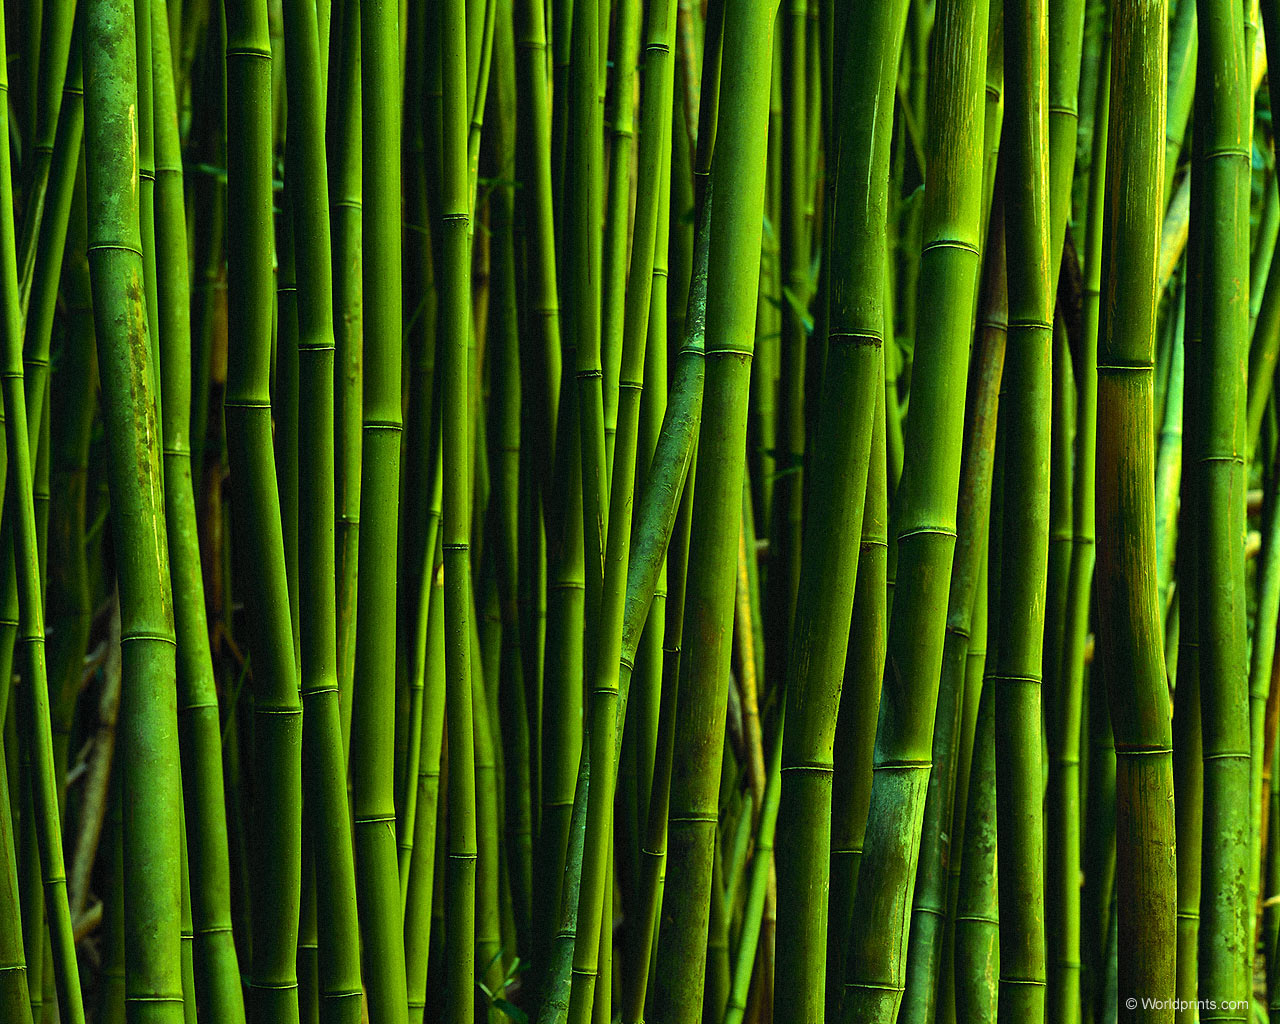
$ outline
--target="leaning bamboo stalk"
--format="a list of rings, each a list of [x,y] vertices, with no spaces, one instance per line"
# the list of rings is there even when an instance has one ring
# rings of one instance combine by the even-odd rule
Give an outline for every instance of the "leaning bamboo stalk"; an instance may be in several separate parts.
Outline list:
[[[224,414],[238,565],[242,567],[254,685],[254,790],[260,819],[253,831],[254,905],[273,907],[273,914],[252,914],[252,969],[248,989],[250,1018],[266,1015],[286,1022],[298,1019],[296,955],[300,912],[301,862],[301,745],[302,723],[271,415],[270,378],[273,299],[271,61],[266,4],[258,0],[238,0],[226,9],[227,148],[229,233],[236,243],[228,246],[228,351]]]
[[[61,122],[61,104],[65,102],[64,83],[70,75],[72,61],[79,61],[73,50],[79,47],[74,28],[77,17],[78,0],[59,0],[44,5],[37,64],[38,83],[35,98],[35,118],[31,134],[31,151],[23,166],[25,206],[21,220],[17,224],[17,266],[21,308],[25,317],[30,296],[39,239],[51,191],[57,200],[58,183],[51,184],[55,162],[75,161],[78,155],[79,143],[60,153],[57,143],[58,129]]]
[[[54,946],[54,966],[60,1003],[72,1023],[84,1019],[66,887],[49,695],[45,663],[43,605],[31,463],[32,459],[23,389],[22,337],[16,243],[14,234],[12,169],[8,149],[0,157],[0,306],[4,310],[0,323],[0,375],[3,379],[4,403],[10,422],[6,431],[10,483],[7,487],[5,519],[13,521],[13,549],[18,565],[19,637],[23,650],[22,673],[24,684],[19,695],[19,718],[23,732],[23,744],[31,751],[31,785],[34,815],[23,827],[37,838],[42,882]],[[0,72],[0,94],[8,98],[7,72]],[[8,110],[0,115],[0,133],[7,134]],[[0,29],[0,61],[6,61],[4,35]],[[34,976],[29,990],[34,1000],[36,986]]]
[[[965,369],[972,330],[981,238],[983,83],[986,66],[986,8],[981,4],[958,3],[943,8],[941,27],[951,44],[935,51],[952,55],[934,70],[938,80],[952,85],[930,89],[929,181],[925,187],[920,282],[922,308],[948,312],[921,320],[917,330],[902,485],[892,500],[898,542],[896,583],[892,605],[867,828],[854,907],[842,1019],[887,1021],[896,1018],[905,986],[909,918],[926,796],[945,631],[946,599],[956,534],[956,510],[963,429]]]
[[[108,469],[121,608],[122,673],[131,682],[122,693],[119,728],[124,819],[149,822],[147,830],[126,829],[123,841],[125,1000],[132,1021],[174,1022],[183,1020],[180,918],[180,788],[175,677],[174,621],[162,497],[159,424],[156,419],[155,374],[144,298],[142,244],[139,234],[139,168],[134,134],[137,68],[134,56],[133,7],[126,2],[94,2],[87,11],[85,60],[90,259],[105,424],[110,456]],[[11,415],[10,436],[20,432],[22,393],[4,396]]]

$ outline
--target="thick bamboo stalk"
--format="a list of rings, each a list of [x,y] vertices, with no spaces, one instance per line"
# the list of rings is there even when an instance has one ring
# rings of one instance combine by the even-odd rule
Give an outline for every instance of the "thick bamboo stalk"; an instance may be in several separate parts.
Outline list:
[[[844,27],[838,105],[842,114],[834,128],[840,155],[835,175],[828,254],[831,265],[827,352],[813,454],[814,489],[807,507],[811,531],[802,550],[785,551],[787,560],[771,564],[771,581],[781,572],[786,603],[773,607],[773,614],[786,613],[774,644],[781,647],[793,600],[787,675],[788,730],[784,735],[778,866],[779,901],[790,910],[779,919],[779,960],[776,978],[777,1019],[790,1023],[821,1018],[826,999],[827,929],[834,743],[857,576],[873,426],[883,362],[889,161],[892,124],[874,116],[875,109],[890,104],[902,34],[904,4],[865,7],[865,20]],[[776,489],[775,537],[787,536],[799,547],[799,479]],[[783,372],[803,374],[804,362],[786,354],[803,347],[803,334],[790,324],[799,313],[784,310]],[[799,419],[799,451],[792,436],[792,459],[803,453],[803,407],[789,409],[790,427]],[[808,243],[784,230],[784,261],[801,258],[791,249]],[[804,287],[791,272],[787,288]],[[789,494],[795,505],[782,507]]]
[[[927,788],[945,630],[946,598],[954,547],[964,405],[963,384],[977,287],[982,196],[983,75],[986,69],[986,8],[979,4],[959,3],[943,7],[941,27],[952,60],[940,62],[935,75],[949,86],[930,90],[929,178],[924,195],[921,307],[939,311],[918,323],[901,490],[892,498],[897,547],[896,587],[890,617],[887,660],[876,743],[869,815],[854,907],[842,1020],[891,1020],[896,1017],[905,987],[909,918]]]
[[[718,125],[716,130],[717,172],[734,185],[717,198],[711,226],[707,299],[706,380],[690,542],[686,621],[693,642],[681,662],[669,822],[668,883],[663,904],[682,909],[679,915],[664,916],[658,938],[659,972],[651,1020],[674,1023],[698,1015],[702,1002],[707,935],[707,907],[714,842],[717,788],[727,701],[727,672],[730,661],[735,569],[746,441],[746,399],[749,385],[765,186],[764,146],[768,109],[768,65],[773,21],[772,4],[756,2],[726,6]]]
[[[89,252],[105,424],[110,457],[108,473],[120,595],[123,676],[131,682],[123,691],[120,713],[121,806],[125,821],[148,821],[147,829],[126,829],[123,839],[125,1006],[131,1021],[183,1021],[181,962],[181,806],[173,611],[161,481],[160,428],[153,389],[157,374],[145,302],[143,246],[139,233],[139,165],[134,135],[138,75],[149,78],[152,68],[136,66],[132,4],[104,2],[89,5],[85,39],[86,127],[90,239]],[[22,391],[6,392],[10,437],[22,433]],[[59,1003],[78,1020],[79,991],[72,1006],[60,991]]]
[[[966,412],[965,451],[961,469],[957,524],[957,546],[952,568],[939,693],[939,713],[935,726],[932,754],[933,763],[922,831],[922,844],[912,908],[911,943],[908,949],[907,986],[901,1018],[912,1021],[929,1022],[936,1016],[940,958],[945,955],[944,930],[948,914],[948,864],[960,860],[952,808],[960,758],[965,756],[962,728],[970,639],[979,589],[985,577],[996,427],[1004,363],[1008,311],[1007,307],[1003,205],[996,207],[994,228],[985,257],[979,323],[970,373]]]
[[[1164,2],[1137,0],[1114,5],[1112,40],[1112,87],[1107,160],[1107,192],[1127,199],[1104,206],[1103,302],[1098,340],[1097,426],[1099,459],[1097,472],[1099,645],[1110,693],[1116,749],[1118,942],[1127,952],[1119,961],[1122,1020],[1172,1020],[1168,999],[1156,1009],[1145,997],[1135,1009],[1124,997],[1131,993],[1172,996],[1175,984],[1176,883],[1171,724],[1163,656],[1163,615],[1157,601],[1155,554],[1153,374],[1158,294],[1155,287],[1162,210],[1164,86],[1167,25]]]

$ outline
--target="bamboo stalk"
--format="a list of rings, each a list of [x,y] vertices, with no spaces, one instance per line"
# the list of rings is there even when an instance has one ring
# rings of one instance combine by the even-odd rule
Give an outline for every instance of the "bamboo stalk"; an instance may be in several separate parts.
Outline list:
[[[124,830],[123,851],[125,1003],[130,1020],[172,1022],[184,1019],[181,959],[181,813],[175,678],[174,618],[163,508],[153,352],[145,303],[143,243],[139,235],[139,162],[133,145],[137,76],[150,78],[151,68],[135,64],[132,4],[105,2],[89,5],[85,44],[90,273],[93,292],[104,415],[110,456],[109,471],[121,609],[122,674],[131,681],[120,699],[121,806],[125,820],[150,822],[150,828]],[[5,395],[11,414],[10,437],[22,433],[22,390]],[[60,990],[59,1005],[80,1020],[78,979],[71,1000]],[[118,145],[121,132],[131,145]]]

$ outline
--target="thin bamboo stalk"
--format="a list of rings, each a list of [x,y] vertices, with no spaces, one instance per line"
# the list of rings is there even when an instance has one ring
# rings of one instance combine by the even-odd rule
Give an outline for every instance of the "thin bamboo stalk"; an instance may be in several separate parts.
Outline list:
[[[190,302],[187,274],[187,244],[177,106],[173,80],[168,17],[163,3],[151,3],[156,155],[156,234],[159,253],[157,290],[163,415],[165,513],[178,652],[177,671],[179,740],[183,759],[184,821],[188,821],[186,866],[190,876],[188,901],[193,929],[193,958],[199,1004],[207,1016],[233,1024],[244,1020],[244,1002],[231,927],[230,883],[219,708],[208,637],[189,442],[191,397]]]
[[[469,332],[470,264],[467,244],[471,219],[466,170],[466,16],[464,0],[454,0],[444,7],[440,34],[443,99],[442,249],[441,292],[443,431],[443,521],[446,726],[449,738],[448,794],[449,842],[445,883],[446,909],[445,1020],[451,1024],[473,1024],[476,968],[477,776],[472,704],[472,653],[469,621],[471,616],[470,537],[469,380],[465,347]]]
[[[1239,1019],[1243,1012],[1224,1008],[1248,1000],[1251,944],[1248,900],[1234,896],[1240,886],[1247,892],[1250,821],[1249,806],[1250,741],[1247,702],[1246,600],[1243,546],[1245,425],[1236,411],[1245,402],[1248,293],[1249,70],[1241,5],[1204,2],[1197,8],[1201,36],[1197,93],[1201,146],[1195,168],[1202,180],[1192,200],[1203,228],[1201,329],[1197,372],[1186,377],[1200,424],[1192,451],[1197,495],[1197,575],[1201,704],[1204,764],[1204,827],[1199,944],[1200,956],[1199,997],[1213,1000],[1217,1008],[1201,1011],[1201,1020]]]
[[[346,754],[342,740],[336,636],[334,399],[335,357],[333,278],[324,129],[324,101],[315,8],[309,2],[286,1],[283,14],[288,55],[285,68],[289,108],[286,166],[290,182],[297,285],[298,445],[299,644],[303,709],[302,764],[309,827],[313,834],[315,906],[320,921],[318,960],[319,1020],[324,1024],[358,1021],[362,1012],[360,949],[350,817],[345,782]]]

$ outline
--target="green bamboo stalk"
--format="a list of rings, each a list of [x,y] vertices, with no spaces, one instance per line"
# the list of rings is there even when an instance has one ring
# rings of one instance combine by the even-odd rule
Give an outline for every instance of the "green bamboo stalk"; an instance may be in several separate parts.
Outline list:
[[[1277,494],[1280,478],[1274,452],[1264,491],[1261,546],[1256,569],[1256,608],[1249,666],[1249,698],[1251,745],[1251,873],[1248,897],[1251,910],[1251,933],[1257,934],[1256,910],[1259,899],[1265,848],[1266,812],[1263,802],[1269,795],[1264,773],[1271,766],[1264,763],[1268,729],[1266,720],[1269,691],[1272,683],[1280,603],[1280,502]]]
[[[473,615],[470,620],[472,655],[472,717],[474,728],[474,745],[477,839],[475,919],[475,953],[476,981],[493,994],[499,991],[504,972],[499,904],[500,896],[499,835],[500,831],[497,768],[490,716],[486,702],[484,673],[476,619]],[[502,1014],[494,1007],[489,1005],[487,1015],[493,1024],[498,1024]]]
[[[25,389],[31,422],[38,423],[42,415],[52,333],[59,282],[76,184],[84,122],[82,63],[79,27],[73,31],[73,47],[69,58],[51,165],[45,172],[47,176],[46,195],[38,200],[43,206],[36,235],[31,244],[30,267],[26,283],[20,278],[19,287],[24,289],[24,374],[28,378]],[[35,217],[34,202],[29,201],[28,219]],[[36,166],[30,173],[38,175],[42,172]]]
[[[570,191],[565,200],[566,243],[576,255],[568,265],[567,286],[573,311],[570,326],[574,346],[578,420],[577,455],[580,461],[585,569],[583,652],[585,679],[592,679],[597,653],[608,503],[608,470],[604,432],[600,278],[601,260],[602,114],[598,100],[599,78],[602,63],[599,0],[574,0],[569,91],[569,130],[572,136],[567,177]]]
[[[1169,41],[1165,163],[1163,196],[1167,205],[1173,196],[1172,187],[1192,110],[1196,84],[1196,73],[1199,36],[1197,29],[1197,2],[1177,3]]]
[[[995,607],[1002,629],[989,684],[994,687],[996,794],[1000,828],[997,834],[1001,917],[998,1010],[1000,1020],[1034,1019],[1044,1013],[1046,974],[1042,815],[1041,689],[1044,621],[1038,610],[1045,602],[1049,516],[1050,410],[1053,296],[1048,168],[1041,157],[1046,139],[1044,47],[1047,4],[1033,0],[1005,11],[1005,74],[1009,131],[1004,146],[1009,288],[1009,330],[1002,420],[1007,424],[1003,487],[1010,497],[1003,505],[1000,599]]]
[[[97,1016],[106,1024],[123,1024],[125,1017],[124,911],[123,904],[123,814],[121,794],[122,769],[112,772],[109,820],[108,853],[104,873],[109,882],[104,901],[104,928],[103,979],[97,1007]]]
[[[1066,686],[1064,657],[1066,620],[1074,545],[1074,444],[1077,433],[1077,384],[1072,365],[1071,343],[1060,304],[1055,308],[1052,340],[1049,483],[1049,528],[1044,637],[1042,659],[1042,696],[1045,727],[1044,765],[1048,775],[1046,794],[1056,801],[1061,794],[1061,768],[1053,754],[1064,745],[1067,728],[1059,714]],[[1061,926],[1063,904],[1075,899],[1079,871],[1066,876],[1059,855],[1070,841],[1063,831],[1079,818],[1077,814],[1060,814],[1045,825],[1045,875],[1046,1003],[1051,1002],[1064,1021],[1078,1020],[1078,982],[1071,965],[1078,961],[1077,954],[1064,954],[1065,947],[1075,941],[1071,933]],[[1060,904],[1057,892],[1066,893]]]
[[[445,692],[443,574],[443,554],[438,540],[434,553],[429,580],[432,592],[428,602],[428,619],[417,638],[415,672],[420,671],[424,678],[424,703],[417,785],[418,792],[413,849],[405,895],[405,950],[411,1024],[421,1024],[425,1011],[429,948],[432,935],[436,859],[439,842],[437,828],[440,804],[441,760],[444,732]],[[433,501],[438,508],[442,483],[438,481]],[[436,471],[435,479],[442,482],[442,472]]]
[[[723,1024],[739,1024],[743,1021],[761,934],[762,917],[768,892],[781,787],[781,743],[775,739],[770,757],[767,783],[758,824],[742,916],[742,929],[735,952],[730,991]]]
[[[357,622],[384,626],[357,630],[352,721],[353,830],[361,946],[370,1016],[390,1024],[407,1019],[407,994],[395,835],[394,754],[388,738],[394,735],[396,679],[396,560],[401,419],[401,279],[400,98],[398,8],[393,3],[363,3],[360,8],[362,88],[363,242],[366,255],[362,266],[363,354],[361,522]]]
[[[358,0],[343,0],[333,24],[337,38],[332,48],[341,55],[336,73],[330,77],[328,150],[331,154],[329,191],[333,276],[333,300],[335,331],[335,384],[334,407],[337,591],[336,632],[339,702],[344,752],[349,750],[353,693],[358,575],[362,401],[362,195],[361,38]]]
[[[32,779],[33,773],[31,747],[29,742],[19,744],[16,713],[13,719],[14,727],[8,749],[19,748],[19,764],[11,776],[20,793],[18,865],[23,948],[31,951],[28,961],[29,1012],[33,1021],[42,1021],[44,997],[44,959],[43,955],[45,902],[41,876]]]
[[[904,1004],[900,1016],[905,1021],[931,1022],[937,1014],[939,967],[945,948],[943,934],[948,914],[948,864],[960,858],[954,830],[946,825],[953,820],[952,805],[964,749],[961,734],[971,632],[986,563],[996,425],[1005,354],[1007,310],[1004,233],[991,234],[984,269],[978,331],[970,370],[966,411],[965,448],[961,469],[957,522],[957,545],[952,567],[939,691],[939,707],[931,756],[935,767],[930,776],[913,901]],[[1003,218],[1003,208],[997,207],[996,218]]]
[[[610,58],[611,70],[609,91],[612,95],[612,109],[606,123],[609,157],[604,210],[601,281],[601,335],[606,462],[612,472],[619,406],[625,325],[625,294],[634,244],[631,222],[632,165],[636,144],[635,96],[643,14],[639,0],[618,0],[615,6],[615,51]],[[645,196],[645,185],[636,180],[636,203]],[[603,48],[607,43],[608,25],[601,26]],[[664,110],[664,122],[669,112]]]
[[[519,606],[521,425],[520,337],[515,190],[517,136],[516,77],[512,3],[502,3],[495,28],[491,127],[499,182],[489,199],[494,245],[493,310],[491,314],[492,396],[489,405],[494,473],[491,527],[503,640],[497,662],[497,700],[503,768],[502,781],[505,867],[518,949],[529,950],[532,936],[532,817],[527,699]]]
[[[1095,555],[1096,401],[1096,371],[1103,233],[1103,207],[1110,104],[1110,20],[1103,31],[1093,117],[1093,135],[1085,227],[1083,265],[1082,343],[1074,357],[1076,394],[1075,435],[1073,452],[1071,544],[1060,664],[1055,667],[1056,685],[1050,690],[1048,716],[1055,726],[1050,732],[1047,810],[1050,820],[1045,857],[1049,868],[1045,926],[1048,937],[1049,1012],[1074,1021],[1081,1017],[1081,902],[1080,898],[1081,846],[1080,751],[1089,621]]]
[[[1175,986],[1176,879],[1171,725],[1163,656],[1163,616],[1156,596],[1152,379],[1154,364],[1158,292],[1155,287],[1162,210],[1164,83],[1167,23],[1164,2],[1116,2],[1113,19],[1113,78],[1107,160],[1107,193],[1127,200],[1105,205],[1104,294],[1098,338],[1097,453],[1099,647],[1110,692],[1116,749],[1117,893],[1120,945],[1128,952],[1120,958],[1119,988],[1122,998],[1129,993],[1173,994]],[[1135,1009],[1124,1001],[1124,1020],[1173,1020],[1171,1003],[1154,1010],[1145,1000]]]
[[[669,112],[672,108],[675,5],[669,1],[665,7],[651,7],[645,45],[645,90],[641,114],[637,204],[625,300],[616,429],[611,470],[610,504],[594,669],[590,682],[590,742],[594,773],[586,820],[587,831],[569,1013],[570,1024],[584,1024],[594,1002],[601,937],[612,935],[612,899],[605,887],[608,873],[619,744],[625,713],[620,694],[621,660],[633,665],[635,644],[624,655],[624,633],[631,552],[633,489],[638,452],[640,409],[662,189],[660,182],[670,141]],[[621,158],[616,148],[612,160]]]
[[[1000,971],[998,883],[997,879],[996,790],[994,742],[995,687],[984,680],[978,709],[966,811],[955,926],[955,1007],[957,1024],[975,1024],[996,1019],[998,994],[996,981]]]
[[[336,636],[334,398],[335,364],[334,308],[321,63],[314,5],[288,0],[284,6],[289,123],[286,164],[290,182],[297,281],[298,453],[299,634],[303,717],[302,758],[309,826],[314,836],[314,882],[319,932],[319,1019],[324,1024],[359,1021],[361,1013],[360,947],[350,820],[345,783],[346,756],[342,738]]]
[[[514,13],[518,71],[517,90],[519,138],[516,164],[524,185],[521,192],[527,242],[527,332],[531,336],[529,395],[534,416],[545,436],[534,435],[542,490],[549,487],[559,403],[561,347],[554,218],[552,200],[551,132],[548,97],[546,24],[543,0],[518,0]]]
[[[842,1020],[891,1020],[897,1016],[905,984],[909,917],[926,795],[945,630],[946,596],[954,545],[964,397],[953,381],[965,373],[976,292],[982,197],[982,90],[987,32],[982,5],[960,4],[944,8],[940,30],[954,41],[955,59],[940,62],[934,74],[953,85],[930,90],[929,178],[924,194],[923,251],[920,279],[922,308],[938,311],[921,321],[915,340],[911,409],[908,414],[902,488],[892,499],[897,544],[897,586],[890,616],[887,661],[876,742],[869,812],[849,946]]]
[[[790,553],[800,566],[787,674],[788,731],[784,736],[778,853],[778,899],[789,911],[779,919],[779,962],[775,981],[779,1020],[791,1022],[821,1018],[826,999],[827,921],[834,742],[856,584],[872,431],[883,363],[884,318],[883,287],[887,257],[885,228],[892,124],[874,113],[891,103],[905,6],[889,4],[866,7],[867,21],[844,26],[841,61],[850,70],[841,75],[837,105],[843,114],[834,128],[842,156],[835,175],[828,258],[831,262],[829,332],[817,428],[813,443],[815,488],[809,498],[810,535],[803,550]],[[798,505],[794,512],[778,507],[774,521],[779,530],[799,532]],[[781,570],[788,588],[789,562],[770,568],[771,580]],[[969,31],[973,27],[944,21],[948,28]],[[784,378],[791,340],[784,339]]]
[[[1245,424],[1235,411],[1243,404],[1246,383],[1248,295],[1249,87],[1244,12],[1238,3],[1204,3],[1198,9],[1201,38],[1197,93],[1202,150],[1194,167],[1202,180],[1192,200],[1203,226],[1201,338],[1197,372],[1186,377],[1200,424],[1191,453],[1196,473],[1200,675],[1204,762],[1204,834],[1201,893],[1199,998],[1212,999],[1217,1008],[1202,1009],[1201,1020],[1243,1020],[1245,1011],[1224,1009],[1230,1001],[1243,1007],[1249,995],[1250,915],[1247,892],[1250,821],[1248,793],[1250,743],[1247,704],[1246,600],[1243,547]]]
[[[1280,957],[1277,950],[1277,940],[1280,936],[1280,902],[1271,902],[1270,896],[1280,891],[1280,827],[1280,776],[1275,772],[1276,760],[1274,747],[1271,758],[1273,768],[1267,798],[1270,802],[1266,867],[1267,874],[1265,892],[1269,894],[1264,906],[1263,940],[1266,954],[1267,976],[1266,980],[1268,1013],[1274,1013],[1280,1005]]]
[[[963,701],[961,711],[958,758],[954,789],[950,839],[947,904],[939,969],[936,1019],[946,1024],[953,1024],[956,1019],[955,992],[956,934],[962,847],[967,813],[967,803],[978,708],[986,659],[986,641],[988,626],[987,584],[990,558],[982,566],[972,615],[971,636],[967,651]]]
[[[126,2],[95,2],[88,7],[85,38],[86,126],[90,239],[89,254],[109,462],[108,468],[121,610],[122,673],[130,682],[121,696],[120,735],[123,819],[150,823],[147,829],[126,829],[123,838],[125,1002],[129,1020],[174,1022],[184,1019],[181,967],[181,795],[176,704],[174,619],[161,486],[160,426],[152,387],[156,379],[145,299],[143,246],[139,233],[139,166],[135,127],[138,123],[137,78],[150,76],[152,68],[135,64],[134,7]],[[5,394],[11,438],[24,432],[21,388]],[[59,1004],[75,1020],[81,1019],[77,981],[72,1002],[60,990]]]
[[[0,770],[0,1006],[6,1019],[18,1024],[28,1024],[32,1021],[26,961],[22,939],[19,891],[18,864],[14,841],[14,824],[17,820],[10,800],[8,773]]]
[[[780,318],[777,452],[779,464],[773,495],[770,571],[768,577],[769,644],[773,676],[787,672],[791,635],[802,571],[801,530],[804,507],[805,401],[807,308],[809,304],[810,246],[804,215],[809,183],[806,96],[806,54],[807,0],[790,0],[778,8],[784,15],[777,26],[781,37],[782,146],[779,220],[775,224],[780,246]],[[885,101],[875,91],[872,76],[878,69],[867,63],[868,102]],[[885,17],[886,31],[893,27],[891,14]],[[858,406],[864,420],[870,411]],[[891,69],[884,69],[880,77],[889,77]]]
[[[683,633],[684,604],[694,488],[686,484],[681,495],[677,521],[672,535],[668,569],[670,591],[664,626],[662,680],[653,772],[641,857],[640,878],[641,893],[636,925],[631,934],[630,955],[637,966],[624,987],[622,1017],[625,1024],[638,1024],[645,1019],[646,999],[658,938],[658,915],[663,896],[669,828],[668,819]]]
[[[54,965],[60,1001],[71,1022],[84,1020],[67,897],[59,811],[59,802],[44,651],[43,603],[31,467],[32,449],[29,443],[23,389],[21,314],[14,231],[12,170],[8,148],[0,157],[0,304],[5,310],[0,322],[0,348],[5,404],[11,423],[5,433],[13,482],[7,487],[5,520],[16,519],[14,548],[19,560],[19,634],[23,650],[23,684],[18,709],[25,748],[30,751],[32,810],[23,831],[35,837],[39,852],[38,864],[56,950]],[[6,104],[0,114],[0,136],[8,137],[8,72],[0,72],[0,92]],[[38,981],[32,972],[29,989],[33,1019],[40,994]],[[0,30],[0,61],[6,62],[4,32]]]
[[[443,431],[443,521],[446,724],[449,738],[449,772],[448,777],[449,845],[445,883],[447,939],[445,973],[445,1020],[452,1024],[472,1024],[476,970],[477,784],[472,705],[471,596],[469,537],[470,533],[469,378],[466,357],[470,301],[469,225],[471,221],[466,170],[466,0],[454,0],[444,7],[440,34],[443,99],[442,253],[441,292]]]
[[[994,743],[995,686],[989,683],[1000,641],[1000,621],[987,617],[987,650],[977,696],[961,858],[957,882],[954,943],[954,991],[955,1011],[957,1023],[995,1020],[1000,970],[996,791]],[[999,606],[1004,494],[1003,481],[1003,459],[1008,435],[998,427],[992,489],[991,524],[988,541],[986,611]],[[1000,213],[992,220],[992,229],[1003,229],[1003,198],[998,199]]]
[[[885,390],[881,381],[877,386],[867,483],[867,506],[862,517],[861,551],[835,736],[832,794],[831,855],[827,948],[826,1013],[832,1019],[838,1013],[853,903],[863,847],[872,779],[872,762],[876,721],[870,710],[878,707],[885,657],[888,502]],[[888,356],[882,345],[882,360]]]
[[[77,141],[60,153],[57,143],[57,131],[61,118],[60,110],[64,97],[64,83],[70,78],[73,49],[78,49],[78,39],[73,40],[78,5],[77,0],[59,0],[44,5],[36,66],[37,80],[34,122],[31,126],[30,151],[22,167],[24,203],[21,219],[17,221],[17,268],[21,309],[25,318],[31,291],[39,238],[50,195],[57,196],[58,184],[52,180],[54,162],[76,161],[79,145]]]
[[[251,914],[252,964],[248,995],[250,1019],[298,1020],[296,957],[300,908],[301,866],[301,756],[302,718],[271,416],[270,385],[272,306],[271,46],[266,6],[255,0],[238,0],[226,8],[227,141],[229,237],[236,241],[228,247],[229,345],[224,409],[237,560],[247,584],[243,591],[253,669],[254,793],[259,819],[253,829],[253,905],[273,907],[273,912]]]
[[[189,898],[199,1005],[206,1015],[230,1022],[244,1021],[244,1003],[231,926],[229,870],[219,708],[208,637],[189,441],[191,397],[190,322],[183,178],[167,14],[163,3],[151,3],[156,157],[156,234],[159,258],[157,288],[163,418],[165,513],[178,652],[177,669],[179,739],[183,758],[184,819],[189,820],[186,846],[190,885]]]
[[[716,130],[717,172],[734,185],[719,196],[711,225],[706,310],[706,379],[689,557],[688,603],[690,636],[699,638],[681,662],[669,820],[668,880],[664,900],[683,911],[676,917],[664,917],[658,940],[658,961],[665,966],[657,980],[652,1019],[661,1022],[692,1019],[701,1008],[707,937],[706,907],[714,839],[716,794],[726,710],[736,558],[746,436],[746,401],[749,385],[765,186],[764,141],[767,124],[769,83],[764,71],[769,61],[773,15],[772,4],[726,5],[718,123]]]
[[[1179,618],[1178,677],[1172,721],[1177,865],[1177,916],[1175,992],[1180,1001],[1175,1020],[1194,1024],[1198,1010],[1200,904],[1202,895],[1204,764],[1200,636],[1199,549],[1197,519],[1201,506],[1200,467],[1193,457],[1202,446],[1204,425],[1199,415],[1197,384],[1203,352],[1203,257],[1205,229],[1202,176],[1193,170],[1197,198],[1190,216],[1184,314],[1184,373],[1187,384],[1184,394],[1184,470],[1181,483],[1181,510],[1186,526],[1177,537],[1177,574],[1182,584],[1173,592]],[[1193,135],[1193,167],[1199,162],[1204,133]]]

